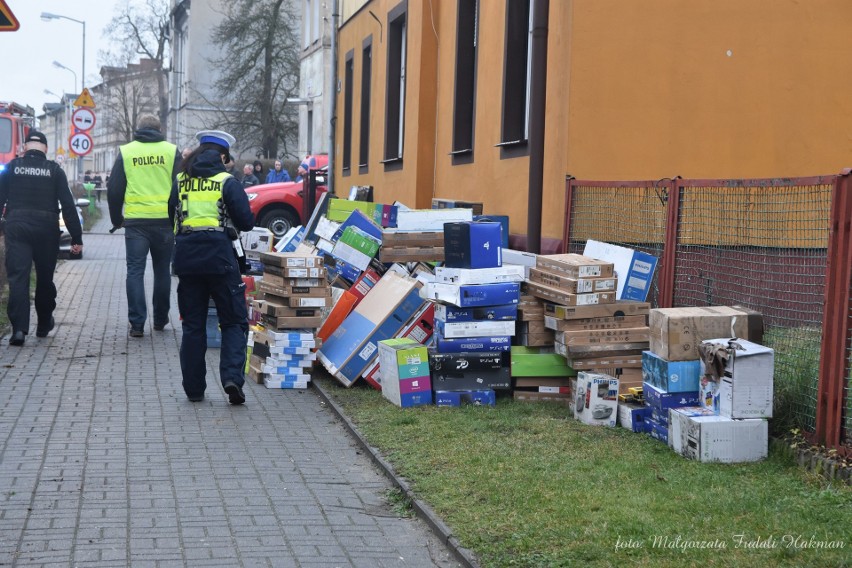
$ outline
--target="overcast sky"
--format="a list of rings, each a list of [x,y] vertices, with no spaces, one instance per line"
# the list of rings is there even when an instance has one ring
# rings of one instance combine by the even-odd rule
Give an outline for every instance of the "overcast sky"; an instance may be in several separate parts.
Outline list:
[[[87,87],[100,83],[99,71],[102,63],[98,57],[98,52],[107,49],[109,43],[103,34],[104,29],[119,9],[127,4],[127,0],[4,0],[20,24],[18,31],[0,33],[0,53],[4,53],[0,83],[0,100],[32,105],[37,115],[42,114],[42,105],[47,102],[59,102],[59,98],[44,93],[45,88],[59,95],[74,92],[75,84],[74,74],[51,64],[55,60],[73,70],[77,77],[77,92],[81,89],[83,49],[82,45],[83,25],[65,19],[41,20],[40,13],[47,12],[85,21],[86,43],[85,65]]]

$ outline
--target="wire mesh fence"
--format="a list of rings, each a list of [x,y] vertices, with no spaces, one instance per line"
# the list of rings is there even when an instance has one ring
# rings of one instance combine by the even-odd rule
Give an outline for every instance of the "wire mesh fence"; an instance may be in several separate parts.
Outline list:
[[[670,298],[660,298],[659,269],[649,300],[654,305],[688,306],[739,305],[762,313],[765,325],[764,343],[776,350],[774,433],[779,434],[797,428],[813,432],[816,415],[828,240],[834,176],[791,179],[729,180],[674,180],[672,187],[679,199],[667,199],[658,182],[569,181],[566,203],[566,228],[564,236],[567,251],[582,253],[588,238],[635,248],[663,259],[665,251],[667,219],[677,219],[674,231],[673,279]],[[677,203],[676,215],[668,215],[667,206]],[[850,431],[850,411],[846,412],[846,432]]]

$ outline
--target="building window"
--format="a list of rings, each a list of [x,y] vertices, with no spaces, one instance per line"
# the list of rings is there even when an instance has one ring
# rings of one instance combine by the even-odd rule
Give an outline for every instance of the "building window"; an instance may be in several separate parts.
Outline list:
[[[457,158],[468,155],[464,163],[470,162],[471,155],[473,151],[475,95],[475,87],[477,52],[477,31],[479,0],[458,0],[457,24],[455,81],[452,152],[455,164]]]
[[[367,173],[369,160],[370,111],[371,103],[371,84],[372,62],[372,35],[364,40],[362,47],[362,60],[360,124],[359,157],[359,173]]]
[[[406,18],[407,2],[403,2],[389,12],[386,105],[385,139],[384,164],[389,165],[395,162],[401,162],[403,155],[406,67]]]
[[[351,149],[352,127],[353,88],[354,74],[354,49],[346,53],[345,60],[344,85],[344,109],[343,142],[342,169],[345,176],[349,174],[351,166]]]
[[[531,11],[530,7],[532,0],[506,0],[506,22],[503,93],[502,124],[500,146],[526,145],[528,137],[530,76]]]

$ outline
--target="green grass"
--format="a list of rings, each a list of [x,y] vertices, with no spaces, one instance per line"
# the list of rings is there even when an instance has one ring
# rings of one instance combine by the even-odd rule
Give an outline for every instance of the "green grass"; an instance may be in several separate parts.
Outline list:
[[[816,402],[821,342],[821,329],[808,327],[792,328],[771,327],[766,330],[763,341],[765,345],[772,347],[775,351],[774,403],[773,416],[770,426],[775,435],[784,436],[794,429],[813,432],[816,413]]]
[[[659,441],[623,429],[586,426],[571,418],[567,407],[546,403],[520,403],[501,397],[496,407],[439,408],[432,406],[407,409],[397,408],[368,386],[345,389],[327,375],[316,379],[344,410],[372,446],[376,447],[411,485],[418,498],[424,500],[451,528],[463,546],[472,549],[487,567],[636,566],[852,566],[852,489],[829,483],[796,467],[788,452],[773,451],[768,459],[758,463],[733,465],[697,463],[677,455]],[[843,541],[843,549],[798,548],[783,539],[799,537],[821,543]],[[744,541],[773,539],[775,545],[766,549],[745,548],[734,535],[744,535]],[[703,543],[717,544],[717,548],[701,549],[685,548]]]

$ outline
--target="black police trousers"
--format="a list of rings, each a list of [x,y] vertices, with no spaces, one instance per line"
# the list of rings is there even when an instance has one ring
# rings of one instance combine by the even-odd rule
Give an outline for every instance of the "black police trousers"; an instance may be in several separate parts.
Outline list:
[[[53,281],[53,277],[57,262],[60,234],[57,213],[36,211],[16,212],[7,218],[5,230],[5,240],[6,250],[5,265],[9,286],[9,294],[7,313],[13,332],[21,331],[28,334],[30,323],[30,274],[34,263],[36,271],[35,308],[39,323],[48,324],[56,305],[57,291]]]

